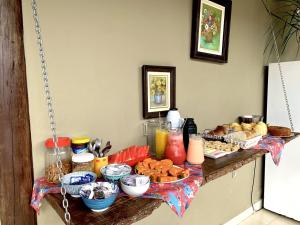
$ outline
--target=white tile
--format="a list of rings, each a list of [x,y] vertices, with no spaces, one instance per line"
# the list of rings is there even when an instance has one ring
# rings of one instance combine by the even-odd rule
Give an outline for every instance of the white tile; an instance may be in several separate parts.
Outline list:
[[[300,225],[300,222],[293,220],[277,214],[264,209],[262,209],[251,216],[245,220],[241,223],[238,225]]]
[[[276,219],[268,225],[300,225],[300,222],[293,220],[289,218],[287,218],[283,216],[280,217]]]
[[[266,210],[263,209],[255,213],[244,221],[245,225],[267,225],[269,224],[277,218],[278,218],[277,215],[275,215],[272,213]],[[241,225],[244,225],[242,222]]]

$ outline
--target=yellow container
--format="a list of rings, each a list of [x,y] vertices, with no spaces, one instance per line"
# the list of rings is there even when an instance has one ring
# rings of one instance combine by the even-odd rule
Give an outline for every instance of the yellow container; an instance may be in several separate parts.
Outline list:
[[[156,152],[156,156],[159,160],[160,159],[164,158],[165,149],[167,144],[168,138],[168,131],[163,129],[157,128],[155,132],[155,138]]]
[[[97,177],[101,177],[102,175],[100,171],[102,167],[106,166],[107,164],[108,166],[108,156],[100,158],[98,158],[98,157],[94,159],[94,171],[97,175]]]

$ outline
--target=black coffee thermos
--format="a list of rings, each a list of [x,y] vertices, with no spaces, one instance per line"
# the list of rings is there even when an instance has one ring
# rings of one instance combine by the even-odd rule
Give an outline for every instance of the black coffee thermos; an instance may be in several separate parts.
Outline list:
[[[184,145],[186,152],[188,149],[189,139],[189,135],[192,134],[197,134],[197,125],[194,123],[194,119],[192,118],[185,118],[183,129],[183,135]]]

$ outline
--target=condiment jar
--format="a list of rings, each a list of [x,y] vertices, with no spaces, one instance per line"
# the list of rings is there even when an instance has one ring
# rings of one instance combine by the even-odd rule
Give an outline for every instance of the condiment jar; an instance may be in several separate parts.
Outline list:
[[[74,154],[72,157],[72,170],[73,172],[80,171],[89,171],[94,172],[94,155],[90,153],[84,153],[80,154]]]
[[[188,150],[189,140],[190,133],[191,134],[197,134],[197,126],[194,122],[194,119],[192,118],[186,118],[184,122],[183,129],[183,134],[184,146],[186,151]]]
[[[50,138],[45,141],[45,146],[47,149],[45,152],[45,176],[48,182],[56,183],[60,183],[59,178],[59,170],[57,167],[56,163],[57,161],[57,157],[55,153],[55,146],[52,138]],[[71,172],[72,171],[71,152],[70,144],[71,144],[70,138],[66,137],[58,137],[58,141],[57,143],[60,151],[59,152],[60,157],[62,162],[62,170],[63,174],[67,174]]]
[[[186,152],[184,148],[183,139],[183,135],[181,129],[173,129],[169,131],[168,139],[168,143],[165,152],[165,157],[171,160],[172,160],[175,165],[179,165],[183,164],[186,159]]]
[[[204,141],[201,136],[200,134],[193,134],[191,135],[190,135],[188,148],[187,157],[187,161],[191,164],[202,164],[204,161]]]
[[[78,137],[76,138],[72,138],[72,149],[75,154],[88,153],[88,145],[90,141],[90,138],[86,137]]]

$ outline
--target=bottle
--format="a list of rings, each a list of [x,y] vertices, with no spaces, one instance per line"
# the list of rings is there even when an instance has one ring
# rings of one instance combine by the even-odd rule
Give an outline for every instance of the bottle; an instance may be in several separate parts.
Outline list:
[[[186,152],[184,148],[183,139],[183,135],[181,129],[173,129],[169,131],[168,139],[168,143],[165,152],[165,157],[168,159],[172,160],[175,165],[182,165],[186,159]]]
[[[189,140],[189,136],[192,134],[197,134],[197,126],[194,122],[194,119],[192,118],[186,118],[184,123],[183,130],[183,134],[184,146],[186,151],[188,150]]]

